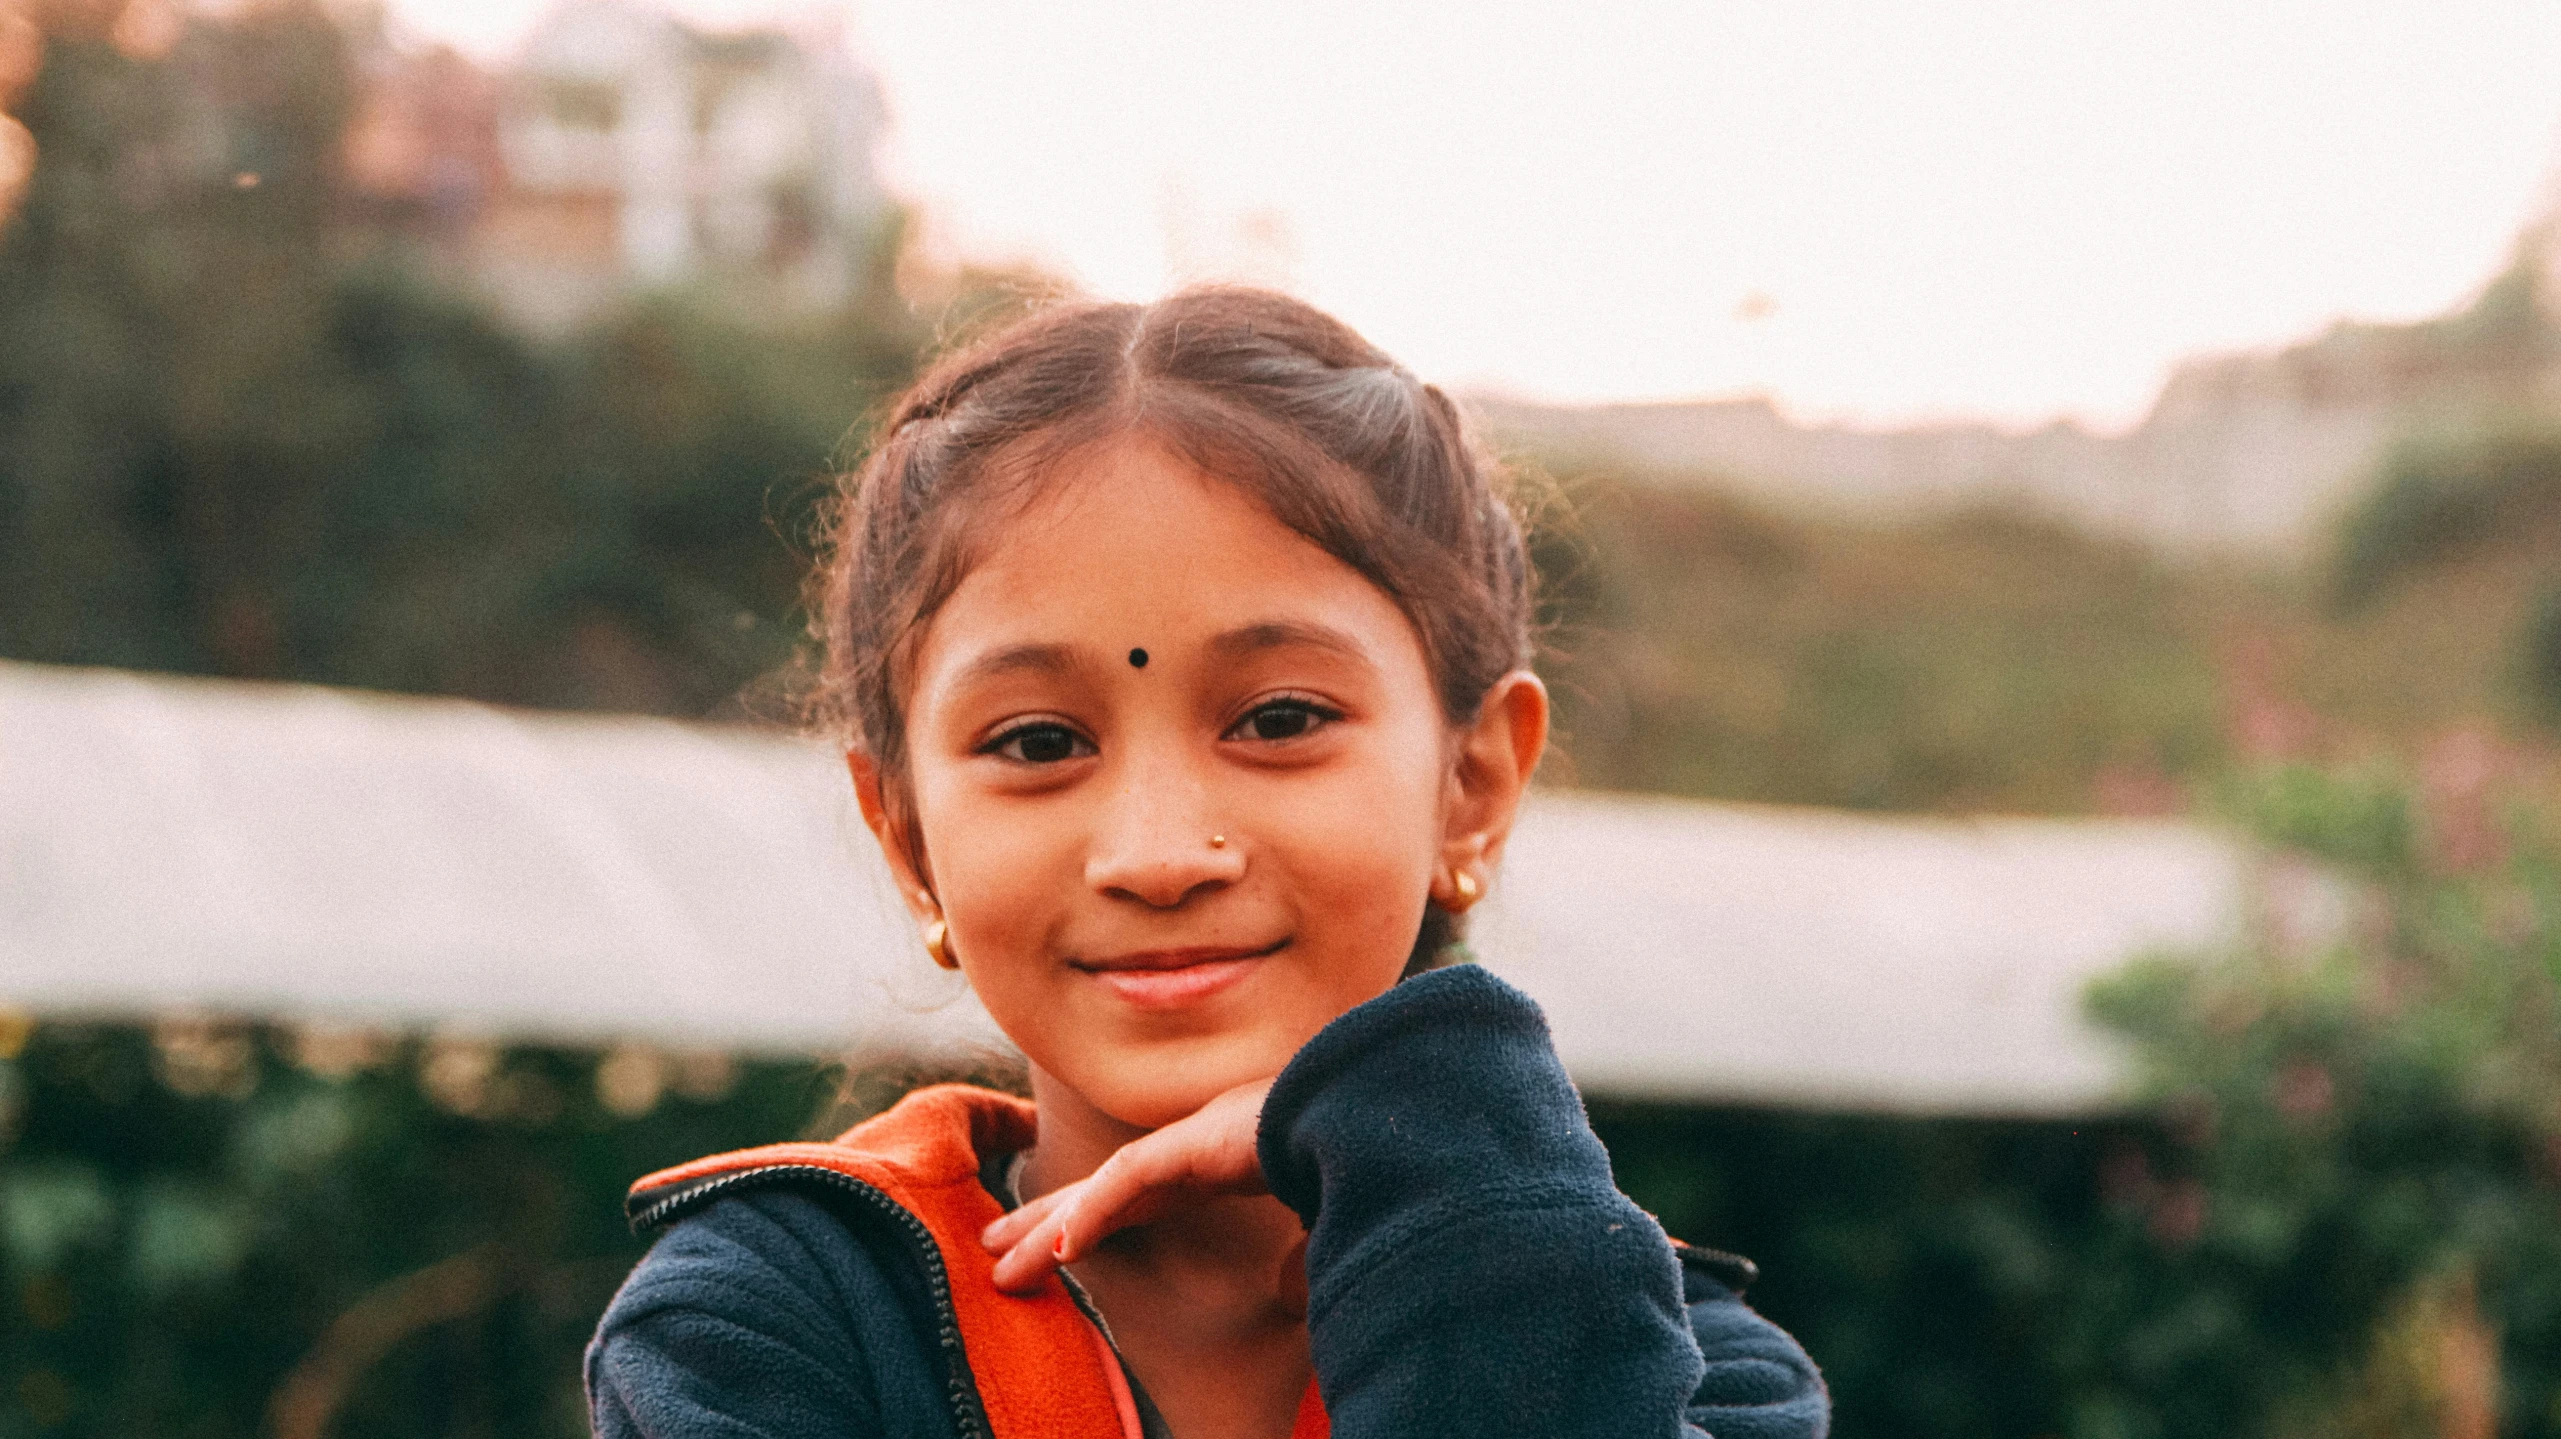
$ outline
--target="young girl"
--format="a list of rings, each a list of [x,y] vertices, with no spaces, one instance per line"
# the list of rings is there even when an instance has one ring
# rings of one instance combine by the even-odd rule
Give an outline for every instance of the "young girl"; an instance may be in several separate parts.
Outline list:
[[[1828,1401],[1803,1351],[1736,1297],[1749,1264],[1677,1244],[1620,1193],[1531,1001],[1458,955],[1461,916],[1486,890],[1548,731],[1548,697],[1529,668],[1529,581],[1520,529],[1448,401],[1328,316],[1266,292],[1202,288],[1149,304],[1053,308],[940,363],[902,400],[846,494],[822,589],[826,676],[860,803],[935,962],[958,969],[1029,1062],[1032,1102],[960,1085],[924,1089],[833,1143],[771,1145],[650,1175],[631,1196],[637,1226],[671,1226],[605,1313],[587,1363],[598,1436],[911,1436],[1417,1439],[1421,1435],[1820,1437]]]

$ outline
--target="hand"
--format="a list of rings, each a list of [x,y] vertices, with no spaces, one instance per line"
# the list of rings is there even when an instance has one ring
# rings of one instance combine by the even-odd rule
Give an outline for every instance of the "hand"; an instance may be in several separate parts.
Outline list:
[[[1180,1206],[1216,1196],[1269,1193],[1255,1148],[1260,1112],[1273,1080],[1261,1079],[1225,1091],[1193,1113],[1125,1145],[1088,1176],[1042,1195],[994,1222],[982,1233],[982,1245],[999,1256],[994,1273],[998,1288],[1017,1293],[1036,1289],[1053,1269],[1082,1257],[1115,1231],[1148,1222]]]

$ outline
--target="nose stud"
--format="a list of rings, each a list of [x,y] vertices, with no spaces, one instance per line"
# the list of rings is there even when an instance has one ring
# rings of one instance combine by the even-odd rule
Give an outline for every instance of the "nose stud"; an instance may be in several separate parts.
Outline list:
[[[1220,834],[1213,834],[1209,840],[1210,847],[1214,849],[1223,849],[1228,843],[1226,835]]]

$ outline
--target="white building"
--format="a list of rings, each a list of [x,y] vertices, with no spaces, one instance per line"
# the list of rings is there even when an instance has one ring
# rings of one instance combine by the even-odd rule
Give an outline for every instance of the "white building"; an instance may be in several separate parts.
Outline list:
[[[516,311],[537,322],[571,321],[622,289],[702,281],[748,283],[767,301],[824,306],[846,297],[889,212],[876,161],[887,120],[879,86],[836,39],[770,29],[718,32],[696,29],[639,0],[571,0],[540,23],[502,83],[496,125],[503,177],[473,236],[474,267]]]

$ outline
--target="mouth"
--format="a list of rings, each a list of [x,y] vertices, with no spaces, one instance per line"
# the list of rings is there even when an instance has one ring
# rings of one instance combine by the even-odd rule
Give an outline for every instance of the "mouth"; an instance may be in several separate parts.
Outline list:
[[[1261,961],[1285,949],[1291,941],[1285,938],[1263,947],[1191,947],[1131,952],[1106,958],[1072,961],[1070,967],[1089,975],[1123,1001],[1142,1009],[1175,1009],[1199,1002],[1243,980]]]

